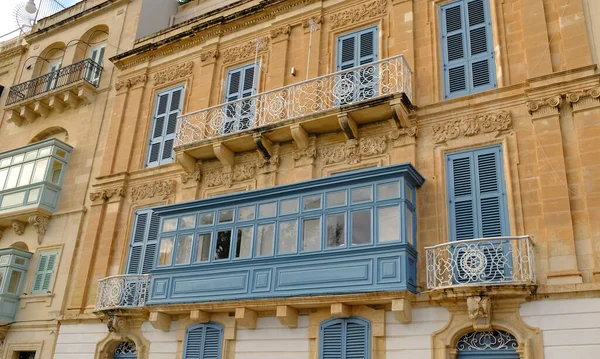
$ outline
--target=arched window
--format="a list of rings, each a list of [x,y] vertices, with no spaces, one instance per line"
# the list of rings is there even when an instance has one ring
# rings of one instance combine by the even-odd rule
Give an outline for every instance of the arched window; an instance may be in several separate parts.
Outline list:
[[[518,346],[518,342],[514,336],[506,331],[498,330],[483,332],[471,332],[464,335],[458,340],[456,347],[458,354],[456,359],[520,359],[519,355],[516,350]]]
[[[198,324],[188,327],[185,338],[183,358],[186,359],[220,359],[222,350],[223,327],[216,323],[210,322],[206,324]]]
[[[137,353],[135,343],[131,342],[121,342],[116,348],[114,352],[113,357],[115,359],[136,359],[137,357]]]
[[[370,322],[360,317],[351,317],[343,319],[330,319],[322,323],[320,327],[320,332],[319,359],[370,359]]]

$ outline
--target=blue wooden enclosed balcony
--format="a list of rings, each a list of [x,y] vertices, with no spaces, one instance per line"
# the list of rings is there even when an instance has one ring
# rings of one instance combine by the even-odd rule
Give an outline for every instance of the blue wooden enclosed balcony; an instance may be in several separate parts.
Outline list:
[[[123,284],[127,280],[108,291],[104,280],[100,284],[96,310],[104,310],[102,303],[111,303],[110,308],[192,303],[234,300],[388,291],[416,291],[416,191],[425,180],[409,163],[345,173],[303,182],[144,210],[137,213],[125,277],[146,279],[143,275],[150,273],[150,283],[146,300],[129,300],[125,292],[137,284]],[[103,299],[101,293],[123,292],[118,301]]]

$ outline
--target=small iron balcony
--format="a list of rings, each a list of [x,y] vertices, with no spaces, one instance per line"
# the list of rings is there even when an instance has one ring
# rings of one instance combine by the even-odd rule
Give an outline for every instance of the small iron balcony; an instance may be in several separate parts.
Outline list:
[[[512,285],[535,284],[534,259],[533,243],[529,236],[517,236],[515,237],[506,237],[484,238],[451,242],[425,248],[426,252],[427,284],[429,290],[434,290],[465,286]]]
[[[95,311],[101,311],[119,309],[136,309],[143,308],[146,302],[150,278],[150,275],[116,275],[99,280],[97,294]]]
[[[278,123],[287,120],[317,115],[345,106],[349,107],[367,101],[402,94],[412,102],[412,72],[403,55],[394,57],[337,72],[234,101],[225,103],[181,116],[179,120],[176,146],[182,146],[228,134],[235,133],[249,129]]]

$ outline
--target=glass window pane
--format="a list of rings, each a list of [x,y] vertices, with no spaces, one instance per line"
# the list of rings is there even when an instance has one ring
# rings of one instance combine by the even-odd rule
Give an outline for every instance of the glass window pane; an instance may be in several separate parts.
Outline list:
[[[203,226],[208,225],[212,225],[214,222],[214,213],[202,213],[204,214],[200,214],[200,225]]]
[[[39,157],[41,157],[46,156],[51,154],[51,147],[46,147],[39,150],[38,158]]]
[[[378,191],[377,195],[378,199],[382,200],[383,199],[398,198],[399,196],[399,186],[398,182],[396,182],[392,183],[382,184],[378,185]]]
[[[0,171],[0,189],[1,191],[4,187],[5,182],[8,175],[8,169],[4,169]]]
[[[5,167],[10,165],[12,158],[13,157],[8,157],[10,158],[7,158],[0,160],[0,168]]]
[[[290,199],[282,201],[281,203],[280,214],[283,215],[297,213],[298,211],[298,202],[299,202],[297,198],[293,198],[295,199]]]
[[[48,159],[42,159],[44,160],[40,160],[36,161],[36,164],[33,177],[31,183],[35,183],[44,181],[45,179],[45,175],[48,163]]]
[[[14,263],[15,261],[15,264],[23,266],[25,265],[25,259],[23,258],[17,258],[19,257],[15,258]]]
[[[321,195],[315,195],[313,196],[304,197],[303,200],[303,209],[306,210],[310,210],[317,209],[321,208]]]
[[[15,166],[10,168],[7,181],[6,182],[5,189],[9,189],[14,188],[16,187],[19,176],[20,170],[21,170],[21,166]]]
[[[64,158],[66,157],[66,151],[57,148],[55,152],[57,156]]]
[[[0,268],[0,287],[1,287],[4,281],[5,274],[6,270],[6,268]]]
[[[191,259],[192,245],[193,238],[192,235],[184,235],[177,238],[177,246],[175,260],[175,264],[189,264]]]
[[[36,188],[31,190],[30,189],[27,201],[28,204],[37,202],[39,198],[39,194],[40,190],[39,188]]]
[[[262,256],[271,255],[273,254],[274,240],[274,224],[270,224],[266,225],[261,225],[258,227],[257,240],[257,255]]]
[[[228,259],[230,254],[231,238],[232,234],[232,230],[225,230],[217,232],[217,239],[215,251],[215,259],[217,260]]]
[[[28,161],[36,159],[37,155],[37,150],[33,150],[35,151],[26,152],[28,153],[25,156],[25,161]]]
[[[58,161],[53,161],[53,163],[51,173],[51,181],[55,184],[59,184],[59,183],[61,176],[62,169],[64,165],[64,164]]]
[[[333,215],[327,216],[327,248],[341,247],[345,246],[345,214],[339,214],[337,215]]]
[[[13,161],[12,162],[13,165],[16,164],[22,163],[24,159],[24,154],[20,154],[13,157]]]
[[[166,219],[163,221],[162,232],[164,232],[175,231],[177,228],[177,223],[178,219],[176,218],[169,218],[171,219]]]
[[[196,216],[197,215],[189,215],[187,216],[182,216],[181,219],[180,225],[180,229],[190,229],[195,228]]]
[[[21,280],[22,274],[22,272],[13,270],[13,271],[9,280],[8,288],[7,291],[8,293],[17,294],[17,291]]]
[[[279,235],[278,250],[278,254],[289,253],[295,253],[297,249],[297,220],[287,221],[280,222],[279,227]]]
[[[253,235],[253,227],[247,227],[243,228],[239,228],[237,232],[236,249],[236,258],[247,258],[251,256],[252,243]]]
[[[276,203],[265,203],[267,204],[263,204],[259,205],[259,218],[271,217],[275,216],[276,210]]]
[[[163,238],[160,243],[160,249],[158,265],[170,265],[173,251],[173,247],[174,237],[166,237],[168,238]]]
[[[197,240],[196,257],[195,262],[204,262],[209,261],[211,242],[212,237],[212,233],[205,233],[203,234],[199,234]]]
[[[5,255],[0,257],[0,265],[8,265],[10,262],[10,255]]]
[[[395,241],[400,240],[400,212],[398,207],[388,207],[384,208],[378,208],[378,242],[384,242]]]
[[[369,209],[364,211],[357,211],[352,213],[352,245],[362,244],[366,244],[371,243],[371,212]]]
[[[332,192],[327,194],[327,207],[331,207],[338,206],[346,205],[346,191],[340,191],[336,192]]]
[[[406,209],[406,234],[407,238],[406,241],[414,245],[416,244],[414,238],[414,214],[407,206]]]
[[[22,173],[21,174],[18,185],[22,186],[26,185],[30,183],[31,177],[35,163],[34,162],[30,162],[23,165]]]
[[[233,217],[234,211],[233,209],[229,209],[227,210],[223,210],[219,212],[219,223],[224,223],[231,222],[233,221]]]
[[[405,199],[411,202],[412,203],[414,203],[413,192],[413,190],[409,184],[405,182]]]
[[[26,191],[21,191],[19,192],[14,193],[4,196],[2,199],[1,207],[4,208],[19,205],[23,205]]]
[[[238,211],[238,220],[242,221],[247,220],[253,220],[255,216],[255,207],[253,206],[249,206],[245,207],[240,207]]]
[[[372,191],[371,186],[367,187],[357,188],[351,191],[352,203],[363,202],[372,200]]]
[[[321,223],[320,218],[315,218],[313,219],[304,219],[303,224],[302,250],[306,251],[321,250]]]

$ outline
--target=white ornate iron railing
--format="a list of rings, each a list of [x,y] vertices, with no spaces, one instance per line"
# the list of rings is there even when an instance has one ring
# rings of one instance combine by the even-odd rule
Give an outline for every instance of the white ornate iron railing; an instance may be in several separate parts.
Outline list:
[[[516,284],[535,284],[533,241],[527,236],[513,236],[511,237],[500,237],[466,240],[451,242],[425,248],[426,252],[427,284],[429,290],[462,286]]]
[[[176,147],[205,139],[279,122],[288,119],[303,117],[347,105],[392,94],[403,93],[412,101],[412,72],[403,55],[393,57],[294,84],[252,96],[183,115],[179,117]]]
[[[147,297],[149,286],[150,275],[116,275],[99,280],[95,311],[111,309],[128,308],[139,308],[144,307]]]

